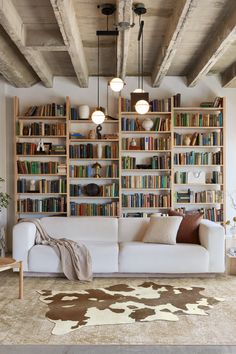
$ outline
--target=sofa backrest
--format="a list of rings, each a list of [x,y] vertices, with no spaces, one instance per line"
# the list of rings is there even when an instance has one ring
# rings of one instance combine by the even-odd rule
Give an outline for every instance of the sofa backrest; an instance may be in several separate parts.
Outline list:
[[[119,242],[140,241],[142,241],[145,232],[147,228],[149,222],[149,218],[134,218],[131,217],[127,218],[121,218],[118,220],[119,230],[119,234],[118,236]]]
[[[84,240],[89,241],[97,241],[118,242],[118,222],[117,218],[91,217],[46,217],[41,219],[41,223],[45,228],[49,235],[55,238],[68,238],[75,241],[80,241]]]

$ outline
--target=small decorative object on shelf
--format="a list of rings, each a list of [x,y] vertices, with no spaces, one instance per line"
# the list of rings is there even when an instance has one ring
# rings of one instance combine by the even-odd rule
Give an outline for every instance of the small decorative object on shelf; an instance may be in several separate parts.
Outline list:
[[[90,109],[88,105],[80,105],[78,109],[79,113],[79,119],[89,119],[90,111]]]
[[[37,192],[36,191],[36,180],[30,180],[29,191],[33,193]]]
[[[84,192],[89,196],[98,196],[100,193],[100,188],[97,184],[93,183],[91,183],[85,186],[84,187]]]
[[[96,129],[97,139],[101,139],[102,138],[101,134],[102,128],[101,124],[99,124]]]
[[[98,158],[102,158],[102,149],[103,151],[102,146],[100,142],[98,145],[97,143],[97,156]]]
[[[154,124],[152,120],[149,118],[145,118],[142,123],[142,128],[143,126],[144,130],[149,131],[151,130]]]
[[[102,166],[97,162],[91,166],[95,169],[95,173],[94,177],[97,178],[101,178],[100,171],[100,170]]]
[[[88,136],[89,139],[95,139],[96,137],[96,131],[97,130],[93,129],[89,131]]]
[[[183,144],[187,146],[189,146],[191,141],[191,136],[187,135],[185,135],[183,140]]]
[[[40,139],[38,144],[37,147],[37,152],[40,153],[45,153],[44,143],[42,139]]]

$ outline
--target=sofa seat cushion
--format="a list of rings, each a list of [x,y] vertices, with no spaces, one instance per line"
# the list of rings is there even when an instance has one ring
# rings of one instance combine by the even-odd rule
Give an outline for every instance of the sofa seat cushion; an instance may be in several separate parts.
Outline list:
[[[203,273],[208,272],[209,264],[209,253],[204,247],[194,244],[179,244],[173,245],[157,244],[153,244],[138,242],[120,242],[119,263],[119,272],[126,273]]]
[[[92,269],[93,273],[109,273],[118,272],[118,244],[114,242],[106,242],[86,241],[82,241],[86,246],[90,252],[92,260]],[[30,249],[29,254],[29,271],[32,272],[62,273],[62,272],[59,254],[51,247],[46,245],[35,245]]]

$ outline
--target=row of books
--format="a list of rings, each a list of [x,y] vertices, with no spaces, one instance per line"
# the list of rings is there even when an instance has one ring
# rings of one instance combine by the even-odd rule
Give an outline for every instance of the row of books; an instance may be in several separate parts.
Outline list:
[[[137,164],[136,159],[136,157],[127,156],[123,156],[122,159],[122,169],[170,169],[171,167],[171,159],[170,155],[165,154],[163,155],[153,156],[147,160],[149,160],[149,162],[145,164]]]
[[[132,188],[136,189],[143,188],[149,188],[153,189],[164,188],[170,188],[170,175],[160,175],[156,176],[152,175],[137,176],[131,175],[133,176],[122,176],[121,180],[122,186],[122,188]]]
[[[217,96],[213,101],[206,101],[201,103],[200,106],[203,107],[222,107],[223,105],[223,97],[221,97]]]
[[[66,116],[66,105],[64,104],[48,103],[50,104],[40,105],[38,106],[36,105],[28,107],[26,111],[24,112],[24,116]]]
[[[171,137],[164,137],[156,138],[152,137],[148,136],[150,137],[142,137],[135,139],[135,146],[133,146],[134,139],[132,138],[122,138],[122,149],[125,150],[170,150],[171,148]]]
[[[221,208],[211,207],[213,208],[206,208],[196,209],[195,211],[202,213],[204,218],[215,222],[223,222],[224,218],[224,216],[223,209]],[[184,207],[180,208],[175,209],[175,210],[184,214],[185,214],[189,211]]]
[[[101,185],[100,188],[100,196],[107,197],[118,197],[119,195],[119,184],[117,183],[112,183],[110,184]]]
[[[70,196],[80,196],[82,191],[82,186],[79,184],[70,184]]]
[[[181,127],[222,127],[223,125],[223,116],[222,112],[216,114],[198,113],[190,113],[185,112],[181,113],[175,113],[174,118],[174,126]]]
[[[174,145],[177,146],[189,145],[194,146],[222,146],[223,144],[223,135],[222,131],[218,132],[200,133],[196,132],[190,135],[174,133]],[[189,141],[188,145],[187,143],[186,145],[186,137]]]
[[[174,107],[180,107],[181,105],[181,94],[179,93],[175,94],[173,97],[173,101]]]
[[[16,154],[19,155],[35,155],[39,154],[52,155],[65,155],[66,153],[66,146],[57,144],[53,145],[51,143],[45,144],[51,146],[47,149],[49,150],[38,151],[38,144],[26,142],[22,143],[18,142],[17,144],[16,142]]]
[[[201,152],[189,151],[191,152],[182,153],[178,153],[174,154],[174,164],[177,165],[222,165],[223,163],[223,156],[222,151],[214,152],[216,153],[210,152]]]
[[[206,190],[199,192],[195,192],[189,189],[188,190],[180,191],[174,193],[174,202],[181,203],[223,203],[223,192],[220,190]]]
[[[121,127],[122,131],[137,131],[144,130],[142,127],[138,118],[130,118],[122,117],[121,120]],[[152,118],[153,124],[151,131],[170,131],[171,127],[171,122],[170,118],[155,117],[157,118]]]
[[[119,215],[119,203],[114,201],[111,201],[113,202],[94,204],[96,203],[79,203],[71,202],[70,205],[71,215],[74,216],[111,216],[115,217]]]
[[[171,204],[171,198],[170,194],[162,195],[164,194],[157,194],[151,193],[147,194],[141,193],[136,193],[132,194],[122,194],[122,207],[133,208],[156,208],[160,207],[169,208]]]
[[[94,165],[70,165],[69,171],[70,175],[70,177],[78,178],[80,177],[84,178],[89,177],[94,177],[96,174],[96,164],[92,164]],[[100,165],[101,167],[99,171],[99,175],[106,178],[111,177],[115,178],[119,176],[118,164],[114,163],[110,164],[112,165],[102,166]]]
[[[205,180],[204,183],[209,184],[222,184],[223,182],[223,176],[222,172],[218,171],[212,171],[210,172],[206,172],[205,176]],[[174,175],[174,183],[177,184],[185,184],[189,183],[189,172],[186,172],[176,171]]]
[[[170,112],[171,110],[171,98],[167,98],[163,99],[155,99],[150,101],[150,110],[153,112]]]
[[[17,192],[20,193],[28,193],[32,192],[39,193],[66,193],[66,179],[48,180],[44,179],[34,180],[34,187],[32,190],[32,180],[28,180],[24,178],[17,180]]]
[[[18,160],[17,163],[17,169],[19,174],[55,174],[59,173],[58,171],[59,163],[57,162],[51,161],[47,162],[33,161],[22,161]]]
[[[97,150],[96,146],[90,143],[86,144],[72,145],[69,146],[69,152],[70,158],[98,158]],[[110,145],[103,145],[102,148],[102,158],[118,158],[119,154],[119,148],[117,144],[114,144]]]
[[[66,212],[66,199],[65,197],[61,197],[59,198],[55,198],[35,199],[28,198],[26,199],[21,199],[17,201],[17,209],[19,213],[30,212],[40,212],[38,213],[45,212]]]
[[[64,123],[53,123],[35,122],[30,124],[26,124],[22,121],[18,121],[16,124],[16,135],[25,136],[65,136],[66,134],[66,124]]]

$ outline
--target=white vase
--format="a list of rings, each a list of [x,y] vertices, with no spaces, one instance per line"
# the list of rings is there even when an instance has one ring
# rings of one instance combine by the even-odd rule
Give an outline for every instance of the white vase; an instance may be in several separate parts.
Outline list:
[[[152,120],[148,118],[145,118],[142,123],[142,128],[143,126],[144,130],[149,131],[152,129],[153,125],[154,124]]]
[[[97,146],[97,156],[98,158],[102,158],[102,146],[103,145],[99,144]]]
[[[88,119],[90,114],[90,109],[88,105],[80,105],[78,109],[79,111],[79,118],[82,119]]]

